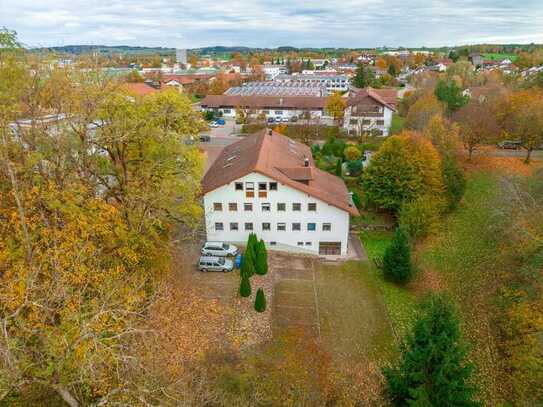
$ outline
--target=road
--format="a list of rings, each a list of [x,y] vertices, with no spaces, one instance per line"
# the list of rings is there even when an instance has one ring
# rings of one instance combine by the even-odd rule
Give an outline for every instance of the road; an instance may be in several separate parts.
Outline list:
[[[201,135],[210,135],[210,142],[201,142],[199,146],[202,151],[206,154],[206,163],[204,171],[207,172],[210,167],[220,154],[223,148],[241,139],[238,135],[240,125],[236,125],[234,120],[227,119],[225,125],[214,128],[212,128],[208,131],[201,133]]]

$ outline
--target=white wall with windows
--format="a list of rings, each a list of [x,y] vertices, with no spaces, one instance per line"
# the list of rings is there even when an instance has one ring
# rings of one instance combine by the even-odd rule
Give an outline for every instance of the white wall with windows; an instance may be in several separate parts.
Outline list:
[[[273,179],[258,173],[253,173],[205,194],[204,203],[207,239],[237,243],[245,243],[250,232],[254,232],[270,246],[275,244],[286,245],[312,252],[319,253],[319,243],[341,243],[341,254],[346,255],[349,229],[349,214],[345,211],[289,186],[279,183]]]
[[[382,106],[381,109],[382,116],[376,117],[370,115],[366,116],[352,115],[352,106],[348,106],[345,111],[344,118],[344,128],[351,134],[359,134],[365,131],[377,130],[381,131],[383,136],[388,136],[392,121],[393,111],[386,106]]]

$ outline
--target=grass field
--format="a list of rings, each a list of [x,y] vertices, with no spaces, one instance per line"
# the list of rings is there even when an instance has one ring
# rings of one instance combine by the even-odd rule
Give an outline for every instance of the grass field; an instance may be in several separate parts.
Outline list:
[[[392,232],[384,231],[364,231],[359,235],[370,260],[369,271],[368,276],[381,291],[394,331],[399,340],[409,331],[416,313],[417,299],[415,294],[407,288],[384,280],[381,272],[373,263],[374,259],[381,258],[392,239]]]
[[[492,53],[485,53],[483,54],[482,54],[484,59],[486,60],[499,61],[506,59],[510,59],[514,63],[517,58],[517,56],[513,54]]]
[[[503,391],[501,387],[504,380],[500,377],[499,358],[496,340],[499,336],[493,329],[493,317],[498,311],[493,301],[495,289],[496,274],[504,266],[501,262],[500,249],[503,226],[492,209],[496,206],[497,192],[499,188],[498,176],[483,172],[471,174],[463,204],[443,222],[437,234],[419,253],[420,265],[423,269],[432,270],[442,278],[444,287],[458,305],[463,322],[463,333],[472,346],[471,357],[476,366],[476,381],[480,387],[485,405],[500,405],[503,401],[500,397]]]

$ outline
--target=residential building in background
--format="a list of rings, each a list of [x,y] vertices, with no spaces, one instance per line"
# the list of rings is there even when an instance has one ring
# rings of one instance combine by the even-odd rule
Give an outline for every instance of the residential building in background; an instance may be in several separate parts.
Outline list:
[[[176,49],[176,60],[178,64],[187,65],[187,49]]]
[[[368,88],[359,91],[355,94],[347,99],[347,106],[345,110],[343,127],[347,130],[350,135],[359,135],[366,132],[370,132],[383,136],[387,136],[392,122],[392,115],[396,110],[395,106],[389,103],[372,88]]]
[[[294,74],[290,75],[282,74],[275,77],[274,81],[285,83],[291,83],[300,85],[315,84],[319,84],[325,87],[330,92],[335,92],[339,91],[342,92],[347,90],[349,86],[349,77],[345,75],[331,74],[320,74],[315,73],[311,74]]]
[[[288,120],[295,121],[293,120],[308,116],[314,119],[326,117],[326,111],[327,97],[295,96],[260,96],[252,95],[248,96],[232,95],[207,95],[201,102],[201,108],[205,111],[211,111],[232,118],[236,117],[236,109],[244,109],[249,116],[255,118],[262,115],[266,118],[273,118],[277,121]]]
[[[261,67],[266,79],[269,80],[273,80],[279,75],[283,74],[287,74],[288,72],[286,65],[265,64],[261,66]]]
[[[329,93],[325,86],[319,83],[303,83],[293,82],[271,81],[258,81],[256,82],[250,82],[246,83],[241,86],[229,88],[224,94],[226,95],[257,96],[327,96]]]
[[[349,216],[359,214],[342,179],[316,167],[309,147],[270,130],[264,129],[226,147],[207,172],[202,182],[207,240],[240,243],[246,242],[249,234],[255,232],[269,247],[324,255],[346,255],[349,235]]]

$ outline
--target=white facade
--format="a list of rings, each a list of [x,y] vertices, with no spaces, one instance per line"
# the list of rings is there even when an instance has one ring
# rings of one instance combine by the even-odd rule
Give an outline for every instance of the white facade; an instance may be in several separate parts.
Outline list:
[[[266,79],[272,80],[279,75],[284,74],[286,74],[288,71],[285,65],[277,65],[266,64],[262,65],[262,70],[266,77]]]
[[[187,63],[187,50],[185,49],[176,49],[176,60],[178,64],[181,64],[186,65]]]
[[[349,213],[301,191],[281,183],[259,173],[253,172],[237,180],[231,182],[205,194],[204,205],[207,239],[211,241],[224,241],[234,243],[246,243],[249,233],[253,232],[271,248],[277,245],[290,246],[293,250],[306,251],[318,254],[322,243],[341,245],[340,254],[346,256],[349,230]],[[254,197],[247,197],[249,188],[254,186]],[[241,185],[243,190],[236,189],[236,184]],[[264,186],[267,190],[258,190]],[[277,188],[273,191],[274,183]]]
[[[315,73],[305,74],[282,75],[276,76],[274,80],[280,82],[289,82],[302,84],[318,84],[323,86],[330,92],[347,91],[350,83],[349,77],[345,75],[340,75],[338,74],[334,75],[316,74],[320,71],[311,71]]]
[[[380,115],[376,115],[374,114],[366,116],[354,116],[351,114],[352,110],[352,106],[348,106],[345,111],[344,118],[344,128],[351,134],[360,134],[364,132],[369,132],[373,130],[381,131],[383,136],[388,136],[392,121],[393,110],[386,106],[380,106]]]
[[[320,109],[307,110],[303,109],[281,108],[268,108],[266,109],[251,109],[250,117],[255,118],[262,114],[267,118],[287,118],[289,119],[293,117],[301,118],[305,113],[309,113],[312,119],[316,119],[321,118],[325,119],[328,118],[324,113],[324,111]],[[236,109],[223,107],[216,110],[222,113],[223,116],[229,118],[236,118]],[[215,109],[205,109],[213,111]]]

